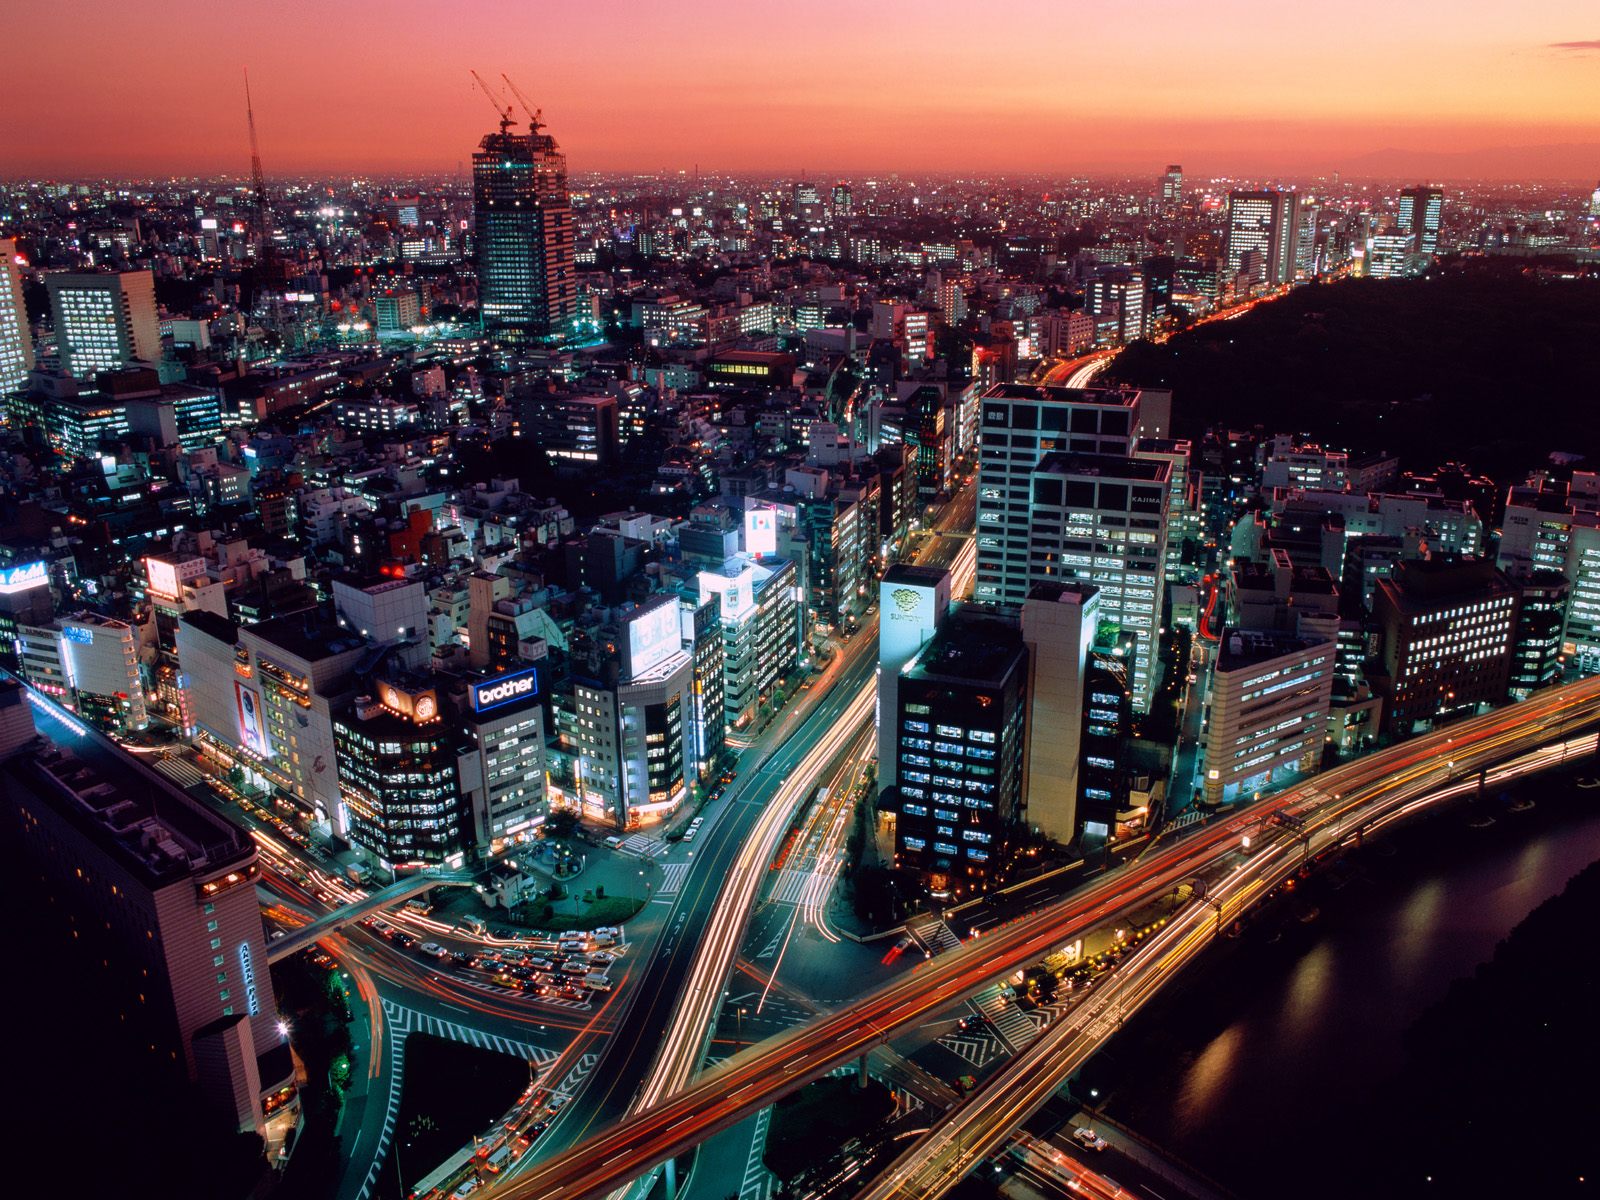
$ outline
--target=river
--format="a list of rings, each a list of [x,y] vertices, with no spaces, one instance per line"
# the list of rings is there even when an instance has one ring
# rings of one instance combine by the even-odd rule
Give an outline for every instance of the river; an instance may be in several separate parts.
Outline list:
[[[1133,1020],[1083,1076],[1078,1094],[1097,1086],[1109,1113],[1207,1174],[1244,1200],[1315,1199],[1368,1193],[1386,1139],[1404,1136],[1404,1115],[1385,1106],[1386,1091],[1401,1062],[1403,1033],[1461,977],[1468,976],[1527,914],[1600,855],[1600,790],[1579,790],[1564,780],[1547,779],[1523,784],[1518,794],[1536,802],[1532,811],[1500,813],[1489,829],[1471,829],[1461,808],[1441,812],[1366,847],[1243,936],[1224,943]]]

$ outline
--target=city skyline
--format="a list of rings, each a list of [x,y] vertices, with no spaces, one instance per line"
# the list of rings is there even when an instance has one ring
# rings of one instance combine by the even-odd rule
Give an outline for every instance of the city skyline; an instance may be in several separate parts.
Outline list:
[[[573,172],[694,168],[710,172],[815,171],[1113,172],[1181,159],[1195,175],[1258,172],[1584,180],[1593,177],[1600,141],[1600,41],[1580,0],[1546,2],[1508,31],[1498,8],[1481,0],[1455,8],[1448,27],[1363,0],[1332,30],[1318,17],[1240,0],[1198,13],[1166,0],[1092,13],[1030,3],[1005,21],[973,22],[953,3],[861,9],[815,4],[781,48],[749,12],[720,3],[649,14],[628,3],[541,6],[536,13],[485,2],[468,6],[469,19],[431,29],[422,55],[415,34],[432,18],[411,2],[332,23],[303,3],[276,4],[279,19],[318,31],[315,59],[300,45],[262,41],[141,77],[130,105],[123,66],[167,55],[166,30],[205,19],[193,4],[162,9],[163,22],[131,22],[96,0],[106,19],[84,21],[70,44],[55,36],[49,17],[21,13],[13,35],[36,49],[18,63],[0,147],[8,174],[147,174],[242,171],[247,163],[242,69],[250,67],[268,174],[447,170],[464,163],[492,117],[467,71],[507,72],[532,96],[573,156]],[[608,44],[628,48],[628,57],[603,58]]]

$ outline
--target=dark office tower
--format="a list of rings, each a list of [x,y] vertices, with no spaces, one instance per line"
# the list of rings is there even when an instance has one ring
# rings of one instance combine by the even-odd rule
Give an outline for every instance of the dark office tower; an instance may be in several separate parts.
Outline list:
[[[1227,249],[1227,271],[1230,277],[1247,270],[1257,282],[1274,285],[1293,280],[1298,223],[1299,197],[1292,191],[1230,192]]]
[[[1412,250],[1417,253],[1433,256],[1438,253],[1438,238],[1442,213],[1443,191],[1440,187],[1419,185],[1402,191],[1400,196],[1397,223],[1398,232],[1413,238]]]
[[[573,220],[569,200],[565,158],[552,138],[534,120],[527,135],[512,132],[510,120],[502,120],[500,131],[485,136],[473,158],[474,214],[481,321],[485,332],[513,342],[556,341],[567,335],[576,312]]]
[[[1162,180],[1162,189],[1161,196],[1163,204],[1176,206],[1183,201],[1183,171],[1181,165],[1173,164],[1168,166]]]
[[[894,712],[883,717],[895,722],[899,804],[896,826],[896,859],[899,866],[918,872],[927,891],[938,900],[983,889],[1004,866],[1021,828],[1028,652],[1016,623],[973,616],[953,616],[900,671]]]

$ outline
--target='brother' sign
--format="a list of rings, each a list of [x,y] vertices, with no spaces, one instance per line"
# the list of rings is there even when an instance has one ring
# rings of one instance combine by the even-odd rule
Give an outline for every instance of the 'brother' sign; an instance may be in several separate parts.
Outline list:
[[[534,695],[536,691],[537,678],[535,670],[530,669],[519,673],[501,677],[475,685],[472,691],[473,706],[476,711],[482,711]]]

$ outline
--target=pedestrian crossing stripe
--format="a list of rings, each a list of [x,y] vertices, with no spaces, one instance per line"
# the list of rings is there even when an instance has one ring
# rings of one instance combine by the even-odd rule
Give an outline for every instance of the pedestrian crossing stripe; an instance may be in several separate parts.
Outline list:
[[[690,863],[671,863],[662,865],[663,878],[656,890],[657,896],[673,895],[680,891],[689,869]]]
[[[448,1021],[385,999],[383,1003],[386,1018],[392,1031],[400,1037],[413,1032],[427,1034],[505,1054],[544,1066],[558,1058],[557,1052],[547,1048],[505,1038],[482,1030]]]

